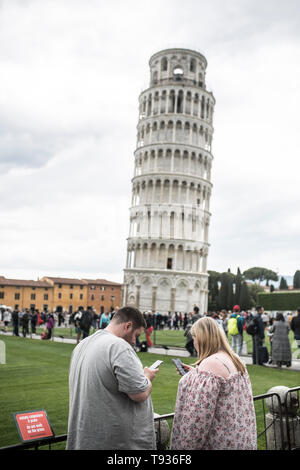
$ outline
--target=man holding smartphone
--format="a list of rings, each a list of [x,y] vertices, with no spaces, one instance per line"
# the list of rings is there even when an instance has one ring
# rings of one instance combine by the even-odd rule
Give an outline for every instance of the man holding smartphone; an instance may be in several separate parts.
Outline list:
[[[116,450],[120,449],[129,450],[152,450],[156,448],[153,407],[151,397],[152,382],[159,369],[144,368],[134,350],[136,338],[146,327],[143,315],[138,309],[131,307],[123,307],[116,313],[108,326],[103,330],[99,330],[79,343],[74,350],[72,355],[69,374],[69,413],[67,450]]]

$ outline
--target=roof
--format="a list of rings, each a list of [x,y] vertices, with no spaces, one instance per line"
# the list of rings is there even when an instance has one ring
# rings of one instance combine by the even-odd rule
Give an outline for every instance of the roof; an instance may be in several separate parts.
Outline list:
[[[67,284],[82,285],[86,285],[86,282],[82,280],[79,279],[69,278],[55,277],[45,276],[42,278],[46,280],[48,279],[54,283],[57,284],[57,283],[62,284]]]
[[[98,279],[94,280],[88,279],[84,279],[84,281],[86,281],[90,286],[90,284],[95,285],[108,285],[117,286],[121,286],[122,284],[111,281],[108,281],[104,279]]]
[[[29,280],[9,279],[5,278],[4,276],[0,276],[0,285],[10,286],[31,287],[52,287],[51,283],[46,281],[47,280],[37,280],[39,281]]]

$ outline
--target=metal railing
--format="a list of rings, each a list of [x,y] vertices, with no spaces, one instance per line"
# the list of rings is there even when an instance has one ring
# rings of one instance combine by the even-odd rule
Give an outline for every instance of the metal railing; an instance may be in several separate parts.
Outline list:
[[[270,393],[259,395],[253,397],[255,408],[257,427],[257,434],[258,450],[300,450],[300,426],[299,401],[300,386],[294,388],[288,389],[283,401],[278,393]],[[169,448],[170,442],[170,431],[172,427],[168,422],[173,420],[175,413],[169,413],[154,418],[158,450],[164,450]],[[67,434],[56,436],[47,439],[43,439],[31,442],[18,444],[0,448],[0,450],[21,450],[32,449],[37,450],[46,445],[50,451],[52,446],[67,440]]]

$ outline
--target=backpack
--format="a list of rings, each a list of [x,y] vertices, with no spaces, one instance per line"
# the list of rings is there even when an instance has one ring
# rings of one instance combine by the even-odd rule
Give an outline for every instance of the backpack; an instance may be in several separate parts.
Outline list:
[[[88,331],[91,325],[91,315],[87,312],[83,312],[81,317],[79,320],[79,324],[80,328],[84,331]]]
[[[254,318],[251,318],[247,323],[246,327],[246,331],[249,335],[253,336],[257,334],[258,328],[256,322]]]
[[[237,320],[239,316],[235,317],[233,317],[229,318],[228,323],[228,334],[232,336],[239,334],[238,325],[238,324]]]

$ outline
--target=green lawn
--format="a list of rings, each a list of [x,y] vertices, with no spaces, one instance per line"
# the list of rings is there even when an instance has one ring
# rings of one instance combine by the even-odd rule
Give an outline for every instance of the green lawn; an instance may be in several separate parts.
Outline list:
[[[76,345],[50,341],[42,341],[1,335],[0,339],[4,341],[6,346],[6,364],[0,366],[0,447],[20,442],[13,418],[12,413],[37,409],[45,409],[56,435],[65,434],[67,430],[68,408],[68,372],[71,353]],[[158,359],[162,359],[164,362],[153,384],[152,398],[155,412],[161,414],[173,412],[175,403],[179,377],[173,364],[171,356],[142,353],[138,353],[143,365],[148,366]],[[265,393],[274,385],[284,385],[290,387],[300,386],[300,377],[299,372],[290,370],[276,370],[249,365],[248,370],[251,378],[254,396]],[[193,363],[195,358],[185,358],[185,363]],[[61,443],[60,448],[65,448]]]

